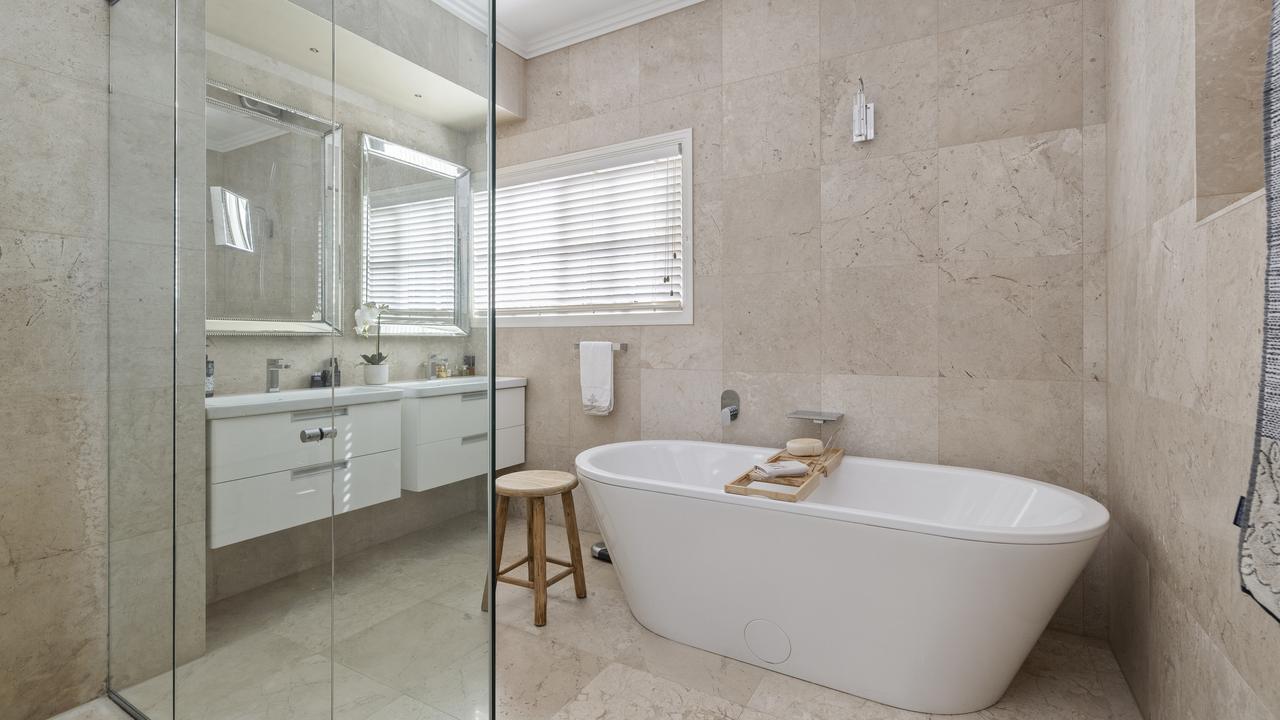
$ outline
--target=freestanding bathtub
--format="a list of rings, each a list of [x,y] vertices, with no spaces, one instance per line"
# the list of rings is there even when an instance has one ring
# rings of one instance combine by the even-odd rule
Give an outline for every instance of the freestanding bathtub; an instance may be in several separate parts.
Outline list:
[[[805,501],[794,503],[724,493],[723,485],[775,450],[702,442],[642,441],[598,446],[577,456],[577,469],[596,511],[628,603],[637,620],[653,632],[673,640],[896,707],[927,713],[956,714],[980,710],[998,701],[1092,553],[1110,520],[1102,505],[1073,491],[1019,477],[970,469],[850,457]]]

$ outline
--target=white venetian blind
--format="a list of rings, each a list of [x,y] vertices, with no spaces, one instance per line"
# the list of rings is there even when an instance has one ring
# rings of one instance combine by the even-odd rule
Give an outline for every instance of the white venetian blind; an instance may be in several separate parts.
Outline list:
[[[532,170],[500,170],[497,190],[495,251],[496,305],[499,316],[555,316],[677,311],[684,307],[684,176],[681,142],[667,142],[661,145],[623,152],[602,151],[593,157],[574,156],[571,160]],[[487,197],[479,196],[476,203],[477,303],[482,309],[487,301]]]
[[[455,311],[456,256],[455,249],[455,200],[453,195],[429,199],[413,199],[405,192],[392,191],[370,196],[366,255],[365,301],[388,304],[393,308],[411,308],[416,315],[428,320],[451,321]]]

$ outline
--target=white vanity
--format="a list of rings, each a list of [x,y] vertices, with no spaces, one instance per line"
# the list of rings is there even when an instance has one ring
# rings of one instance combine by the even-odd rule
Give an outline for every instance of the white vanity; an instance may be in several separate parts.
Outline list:
[[[486,473],[488,460],[488,428],[487,377],[457,377],[444,379],[398,383],[388,386],[402,389],[402,488],[412,491],[423,491]],[[526,379],[499,376],[496,380],[495,439],[496,468],[501,469],[524,462],[525,396]]]
[[[401,490],[423,491],[486,473],[487,467],[487,377],[462,377],[374,386],[355,386],[222,396],[206,399],[208,456],[210,548],[216,548],[401,497]],[[497,378],[496,466],[507,467],[524,462],[524,378]],[[317,442],[304,442],[301,435],[308,430],[313,436],[330,427],[332,434]]]

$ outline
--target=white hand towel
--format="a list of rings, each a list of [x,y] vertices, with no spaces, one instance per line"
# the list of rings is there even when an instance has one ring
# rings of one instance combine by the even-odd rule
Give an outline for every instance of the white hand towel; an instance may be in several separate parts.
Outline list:
[[[581,342],[579,346],[580,352],[580,368],[581,394],[583,409],[586,414],[603,416],[610,414],[613,408],[613,354],[611,342]]]

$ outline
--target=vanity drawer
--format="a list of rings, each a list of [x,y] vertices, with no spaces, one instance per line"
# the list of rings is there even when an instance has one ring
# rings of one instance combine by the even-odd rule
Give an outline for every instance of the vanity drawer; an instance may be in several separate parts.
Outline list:
[[[340,514],[398,498],[400,494],[400,451],[393,450],[334,463],[327,463],[216,484],[210,490],[210,546],[216,548],[328,517],[330,513]]]
[[[405,478],[405,488],[414,491],[421,491],[441,486],[486,473],[488,466],[488,434],[482,431],[467,437],[450,439],[419,445],[417,450],[417,476]]]
[[[487,390],[416,399],[416,409],[418,413],[418,432],[415,444],[431,443],[449,439],[456,439],[484,432],[487,426],[488,414]]]
[[[400,498],[401,491],[401,461],[399,449],[353,458],[345,463],[345,467],[340,467],[333,473],[334,512],[339,514]]]
[[[212,420],[208,426],[209,479],[214,484],[297,468],[313,466],[328,462],[399,448],[401,415],[398,401],[354,405],[335,408],[332,414],[326,409]],[[299,440],[301,430],[329,426],[331,422],[338,432],[335,438],[320,442],[304,443]]]
[[[438,487],[487,473],[488,464],[488,434],[483,432],[464,438],[454,438],[420,445],[412,462],[406,464],[403,485],[405,489],[418,492]],[[524,425],[500,429],[496,433],[497,442],[496,463],[498,469],[523,463],[525,458],[524,437]]]
[[[416,406],[418,430],[416,437],[410,438],[416,445],[470,436],[487,430],[488,409],[487,390],[416,399]],[[495,427],[504,428],[524,424],[525,403],[524,388],[506,388],[497,391]]]
[[[321,471],[284,471],[212,485],[210,493],[210,548],[216,548],[328,517],[332,511],[331,476],[328,466]]]

